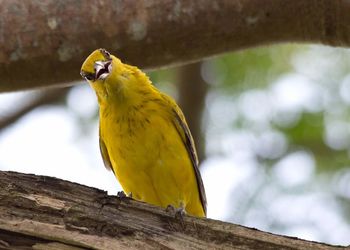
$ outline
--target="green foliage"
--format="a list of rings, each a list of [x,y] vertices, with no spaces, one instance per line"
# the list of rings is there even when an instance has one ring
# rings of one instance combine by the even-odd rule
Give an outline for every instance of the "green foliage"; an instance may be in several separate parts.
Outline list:
[[[326,171],[330,174],[335,172],[341,169],[350,164],[349,158],[346,150],[335,150],[326,145],[323,139],[324,137],[324,112],[320,112],[316,113],[303,113],[300,118],[298,122],[294,126],[290,127],[276,127],[285,134],[288,139],[290,146],[289,145],[290,151],[298,149],[306,150],[312,153],[315,158],[316,162],[317,170],[321,173]]]
[[[213,61],[214,70],[217,75],[224,76],[219,84],[223,88],[226,90],[236,90],[240,91],[256,87],[264,87],[271,83],[278,76],[291,70],[291,66],[289,62],[290,57],[299,47],[295,45],[284,45],[282,46],[278,46],[257,48],[236,53],[230,53],[217,58]]]

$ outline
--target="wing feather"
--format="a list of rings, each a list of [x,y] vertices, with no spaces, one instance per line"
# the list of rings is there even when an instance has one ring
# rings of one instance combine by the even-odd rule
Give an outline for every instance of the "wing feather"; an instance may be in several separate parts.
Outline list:
[[[115,175],[113,167],[111,163],[110,158],[108,153],[107,148],[101,136],[101,130],[100,128],[99,135],[99,142],[100,150],[104,164],[104,165],[107,170],[111,170]]]
[[[187,124],[184,116],[181,110],[173,100],[164,94],[163,98],[172,106],[172,117],[176,118],[173,121],[175,127],[180,135],[182,140],[185,145],[193,166],[195,173],[200,198],[205,215],[207,208],[206,210],[207,203],[205,191],[202,179],[199,170],[199,166],[198,168],[199,163],[194,143],[192,136]]]

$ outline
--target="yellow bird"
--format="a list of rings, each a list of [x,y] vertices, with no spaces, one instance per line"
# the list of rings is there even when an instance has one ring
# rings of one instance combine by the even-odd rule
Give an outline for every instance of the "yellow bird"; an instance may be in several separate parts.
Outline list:
[[[136,67],[122,63],[119,59],[103,49],[98,49],[88,56],[81,68],[81,74],[90,84],[97,94],[99,106],[100,128],[100,149],[106,168],[112,170],[123,188],[125,194],[131,194],[134,199],[163,207],[171,206],[178,209],[184,209],[188,214],[200,217],[206,216],[206,196],[198,166],[198,161],[193,140],[182,112],[173,99],[155,88],[145,73]]]

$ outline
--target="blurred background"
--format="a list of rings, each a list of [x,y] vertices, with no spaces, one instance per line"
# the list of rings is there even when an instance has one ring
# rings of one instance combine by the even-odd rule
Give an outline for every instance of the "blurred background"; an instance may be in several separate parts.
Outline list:
[[[322,46],[280,45],[248,50],[237,53],[228,54],[191,65],[148,73],[156,86],[176,99],[184,111],[195,139],[201,162],[200,168],[208,197],[208,217],[256,228],[266,231],[334,244],[350,245],[350,51]],[[106,190],[111,194],[116,194],[121,188],[112,173],[105,169],[99,152],[98,139],[98,110],[95,94],[84,81],[73,87],[5,94],[0,94],[0,169],[53,176]]]

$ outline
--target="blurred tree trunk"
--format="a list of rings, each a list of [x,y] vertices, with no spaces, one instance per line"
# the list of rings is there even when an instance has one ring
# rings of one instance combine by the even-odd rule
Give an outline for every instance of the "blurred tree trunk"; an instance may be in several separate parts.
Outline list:
[[[225,52],[269,44],[285,42],[319,43],[335,46],[350,46],[350,2],[343,0],[244,0],[222,0],[218,1],[206,0],[197,1],[179,0],[174,1],[164,0],[107,0],[94,2],[79,0],[48,0],[42,1],[0,0],[0,92],[29,89],[41,86],[69,84],[80,78],[79,69],[84,59],[96,48],[104,47],[124,61],[138,66],[144,69],[152,69],[177,64],[192,62]]]
[[[345,249],[345,247],[338,247],[262,232],[258,230],[213,220],[197,218],[186,216],[182,219],[173,217],[160,208],[126,198],[121,198],[109,196],[103,191],[93,188],[50,177],[0,171],[0,249],[10,249],[62,250],[103,249],[109,250],[120,249],[277,249],[304,249],[335,250]]]
[[[177,72],[178,82],[179,99],[178,102],[185,115],[188,124],[195,142],[196,144],[198,156],[200,161],[205,158],[205,141],[204,134],[202,130],[202,117],[205,106],[205,101],[208,90],[208,85],[202,77],[201,72],[201,63],[193,63],[178,68]]]

